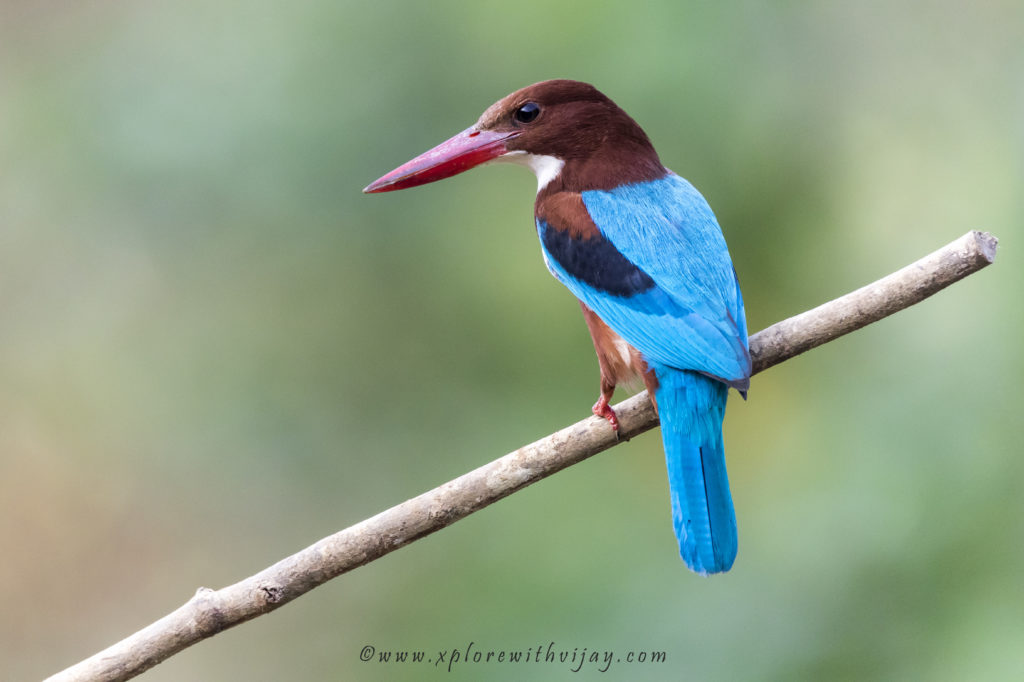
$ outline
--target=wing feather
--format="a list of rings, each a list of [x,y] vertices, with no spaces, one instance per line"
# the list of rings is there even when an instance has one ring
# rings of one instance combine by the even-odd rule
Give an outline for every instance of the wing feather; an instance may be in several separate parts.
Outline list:
[[[643,353],[647,361],[709,374],[743,390],[748,386],[750,362],[742,297],[723,235],[707,202],[687,181],[671,173],[655,181],[621,186],[610,191],[594,190],[581,193],[583,203],[600,235],[574,237],[567,228],[538,219],[538,227],[548,266],[555,276],[623,338]]]

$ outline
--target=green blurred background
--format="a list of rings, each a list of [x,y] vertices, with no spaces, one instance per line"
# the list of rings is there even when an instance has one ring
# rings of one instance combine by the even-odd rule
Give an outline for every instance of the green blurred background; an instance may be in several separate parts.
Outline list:
[[[706,580],[689,573],[675,553],[659,437],[652,433],[586,462],[316,591],[285,608],[189,649],[147,673],[146,680],[576,679],[566,666],[465,665],[450,674],[421,666],[362,663],[359,649],[524,649],[538,646],[667,652],[666,665],[586,666],[578,677],[641,680],[1009,680],[1024,675],[1024,460],[1021,456],[1021,269],[1018,258],[1024,212],[1024,11],[1019,1],[905,3],[595,2],[186,2],[0,3],[0,573],[0,680],[41,678],[105,647],[182,604],[199,585],[221,588],[310,543],[587,415],[598,389],[596,361],[576,303],[544,270],[532,224],[533,176],[519,168],[495,166],[426,188],[370,198],[359,193],[366,183],[468,125],[495,99],[536,80],[566,76],[595,83],[643,124],[667,165],[699,186],[719,215],[744,287],[750,330],[758,330],[892,271],[975,228],[1002,238],[998,263],[917,307],[755,377],[749,402],[731,401],[725,439],[740,530],[740,553],[732,573]]]

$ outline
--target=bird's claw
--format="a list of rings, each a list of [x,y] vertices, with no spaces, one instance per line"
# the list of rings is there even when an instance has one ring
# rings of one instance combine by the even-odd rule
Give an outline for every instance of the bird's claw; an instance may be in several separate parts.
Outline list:
[[[617,416],[614,410],[609,404],[608,400],[603,394],[594,405],[592,409],[594,415],[601,417],[607,420],[618,438],[619,424]]]

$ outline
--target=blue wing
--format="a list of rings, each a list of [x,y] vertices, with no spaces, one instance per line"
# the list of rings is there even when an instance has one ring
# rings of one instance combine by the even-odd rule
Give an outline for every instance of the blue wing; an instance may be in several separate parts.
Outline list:
[[[745,391],[750,373],[747,331],[741,293],[722,233],[706,200],[685,180],[672,173],[660,179],[611,189],[581,192],[584,205],[601,235],[573,237],[573,232],[537,221],[548,267],[556,277],[624,339],[643,353],[648,362],[680,369],[690,369],[716,377]]]

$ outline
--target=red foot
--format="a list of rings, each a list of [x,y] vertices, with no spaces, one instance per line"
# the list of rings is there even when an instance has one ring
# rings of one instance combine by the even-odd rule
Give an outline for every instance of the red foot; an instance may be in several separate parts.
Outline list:
[[[601,417],[607,420],[611,426],[613,430],[618,431],[619,427],[617,416],[613,408],[609,405],[607,397],[602,395],[592,409],[594,415]]]

